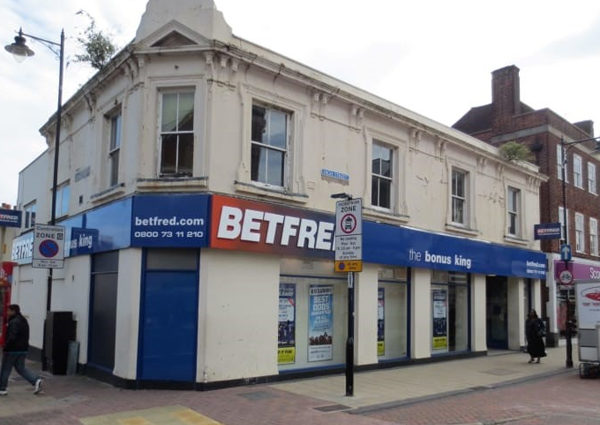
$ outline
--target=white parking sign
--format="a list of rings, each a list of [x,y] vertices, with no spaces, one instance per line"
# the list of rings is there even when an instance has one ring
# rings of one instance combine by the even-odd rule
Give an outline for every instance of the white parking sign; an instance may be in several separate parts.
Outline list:
[[[65,232],[63,226],[36,225],[34,230],[33,253],[32,267],[36,268],[63,268],[64,264],[64,246]]]

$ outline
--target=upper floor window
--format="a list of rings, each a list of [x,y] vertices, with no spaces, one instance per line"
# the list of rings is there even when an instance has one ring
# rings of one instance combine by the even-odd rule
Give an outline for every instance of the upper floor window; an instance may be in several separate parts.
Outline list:
[[[588,190],[590,193],[597,194],[596,172],[596,167],[594,163],[588,162]]]
[[[121,113],[120,111],[109,117],[110,125],[109,157],[109,185],[113,186],[118,183],[119,165],[119,161],[121,141],[121,124],[122,120]]]
[[[520,198],[521,194],[520,190],[515,188],[510,187],[508,188],[507,211],[508,215],[507,219],[508,223],[507,234],[514,236],[520,236],[521,231],[520,228],[520,219],[521,215],[520,212],[521,208],[520,204],[521,202]]]
[[[57,218],[68,214],[70,198],[70,187],[69,183],[64,183],[57,188],[56,193],[55,215]]]
[[[467,219],[468,207],[467,202],[467,180],[468,176],[467,172],[453,168],[452,173],[452,222],[467,225]]]
[[[26,229],[35,226],[36,222],[36,215],[37,207],[35,201],[24,206],[23,215],[23,227]]]
[[[590,254],[593,255],[597,256],[598,254],[598,224],[596,219],[594,218],[590,218],[589,223],[590,248]]]
[[[160,175],[183,176],[192,176],[194,145],[194,92],[190,90],[185,91],[169,92],[162,92],[161,97],[162,103],[161,107],[160,132],[161,151],[160,164]]]
[[[251,151],[251,180],[257,182],[278,186],[285,187],[289,137],[289,125],[291,114],[275,108],[254,104],[252,108]]]
[[[584,252],[585,248],[584,229],[584,218],[583,214],[577,213],[575,215],[575,240],[576,244],[575,248],[577,252]]]
[[[565,215],[565,209],[561,206],[559,206],[558,214],[559,222],[561,223],[562,235],[562,239],[566,241],[566,233],[567,235],[569,231],[568,224],[569,223],[568,216],[568,209],[566,212],[566,218]],[[566,224],[565,221],[565,217],[566,219]]]
[[[371,205],[390,209],[391,207],[393,174],[392,172],[393,150],[379,143],[374,142],[372,150],[372,196]]]
[[[557,156],[556,154],[557,160],[557,178],[562,181],[563,175],[563,166],[564,164],[564,171],[565,181],[568,181],[568,172],[567,163],[566,159],[563,164],[563,151],[562,147],[559,143],[556,147],[557,149]]]
[[[580,155],[574,154],[573,157],[573,170],[574,184],[576,187],[583,188],[583,182],[582,163],[582,159]]]

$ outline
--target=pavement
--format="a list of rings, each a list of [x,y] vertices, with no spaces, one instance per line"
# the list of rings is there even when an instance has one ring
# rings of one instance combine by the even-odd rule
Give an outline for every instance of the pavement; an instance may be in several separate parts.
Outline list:
[[[529,355],[521,352],[507,351],[490,352],[487,356],[438,362],[356,373],[354,379],[354,396],[345,396],[345,375],[339,375],[238,387],[212,391],[123,390],[81,375],[57,376],[41,372],[45,380],[44,391],[38,396],[32,394],[33,388],[13,371],[8,387],[9,395],[0,398],[0,425],[15,425],[43,424],[52,425],[168,425],[301,424],[389,424],[390,422],[374,417],[374,413],[462,394],[477,393],[484,389],[492,389],[564,374],[577,374],[577,346],[573,348],[575,369],[565,369],[565,347],[547,348],[548,356],[539,364],[528,364]],[[28,367],[39,370],[39,363],[28,361]]]

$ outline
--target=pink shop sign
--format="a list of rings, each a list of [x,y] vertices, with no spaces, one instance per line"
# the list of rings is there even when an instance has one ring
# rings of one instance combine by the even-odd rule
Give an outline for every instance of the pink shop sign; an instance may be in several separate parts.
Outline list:
[[[600,266],[595,266],[584,264],[578,263],[571,261],[569,264],[569,269],[573,275],[574,280],[600,280]],[[554,265],[555,277],[557,281],[559,275],[565,268],[565,263],[560,260],[554,260]]]

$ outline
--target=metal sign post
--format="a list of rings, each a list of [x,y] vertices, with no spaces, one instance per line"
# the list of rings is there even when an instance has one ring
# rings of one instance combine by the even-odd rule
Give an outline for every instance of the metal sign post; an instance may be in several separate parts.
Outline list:
[[[355,272],[362,271],[362,199],[354,199],[346,194],[347,199],[336,203],[335,255],[335,272],[348,272],[348,318],[346,352],[346,396],[353,396],[354,370],[354,327],[355,315],[354,311],[355,285]]]

